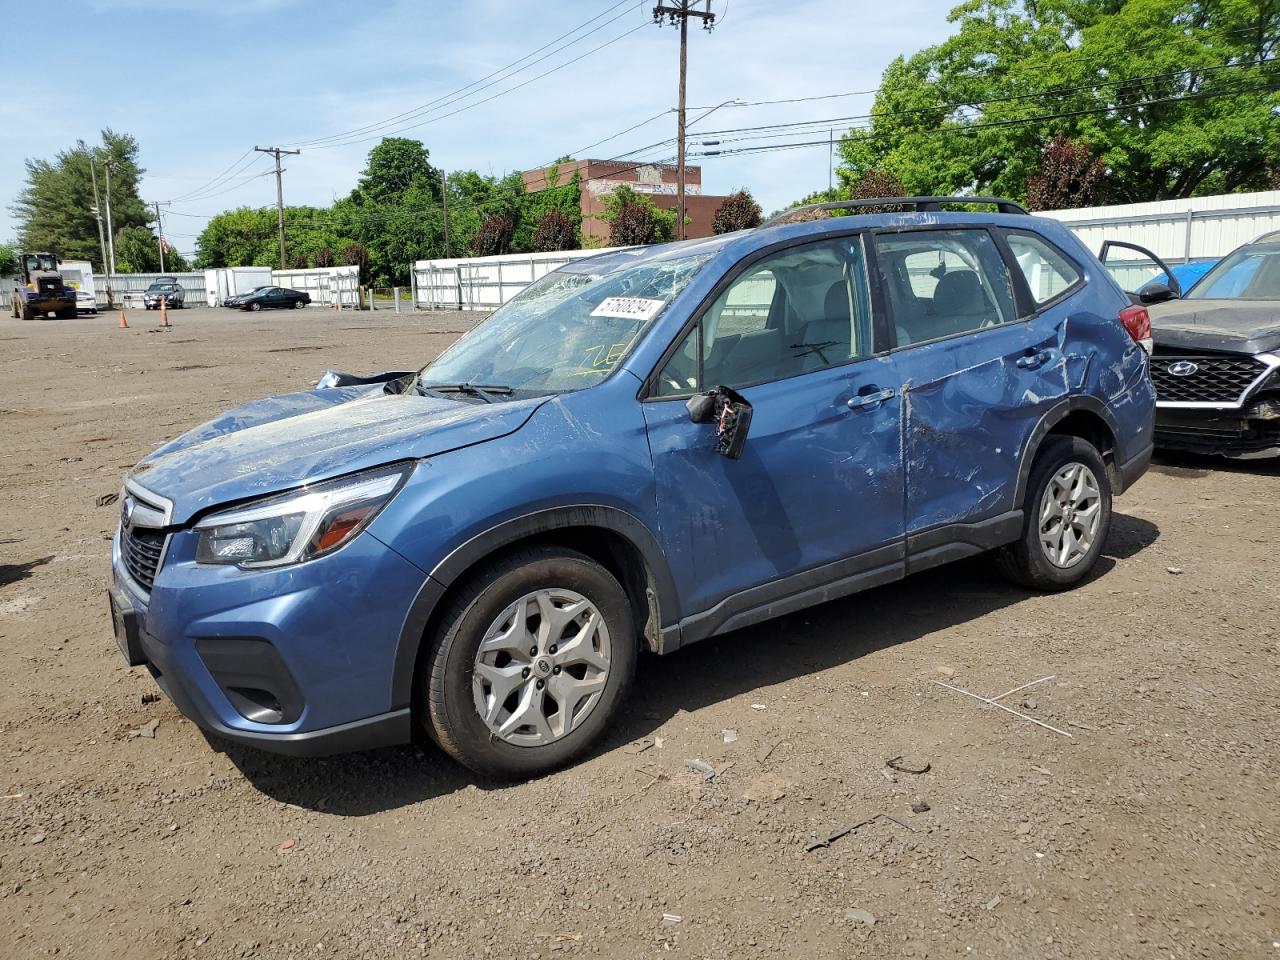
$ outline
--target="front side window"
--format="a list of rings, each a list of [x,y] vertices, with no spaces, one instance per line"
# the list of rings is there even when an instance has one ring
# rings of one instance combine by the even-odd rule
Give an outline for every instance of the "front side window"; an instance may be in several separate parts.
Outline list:
[[[860,237],[852,236],[790,248],[761,260],[734,279],[689,332],[659,374],[657,396],[680,396],[721,385],[739,388],[845,363],[871,353],[871,316],[865,261]]]
[[[1007,232],[1006,239],[1019,269],[1026,280],[1033,299],[1038,304],[1045,304],[1067,291],[1079,281],[1081,275],[1079,269],[1062,253],[1055,247],[1033,234],[1018,232]]]
[[[699,255],[619,265],[615,258],[596,264],[589,260],[557,270],[534,282],[420,372],[420,386],[463,384],[502,387],[514,397],[565,392],[591,387],[609,375],[640,335],[693,279],[710,255]]]
[[[876,237],[877,256],[900,346],[997,326],[1017,319],[1010,274],[991,236],[984,230],[916,230]]]

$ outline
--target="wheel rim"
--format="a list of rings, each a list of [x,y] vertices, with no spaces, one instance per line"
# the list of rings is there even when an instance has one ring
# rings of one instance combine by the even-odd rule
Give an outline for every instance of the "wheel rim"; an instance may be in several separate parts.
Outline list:
[[[1067,569],[1079,564],[1093,547],[1099,530],[1102,512],[1102,497],[1096,476],[1088,466],[1078,462],[1071,462],[1058,469],[1052,476],[1043,493],[1039,515],[1039,535],[1042,548],[1047,559],[1058,568]]]
[[[610,666],[610,636],[603,617],[594,604],[581,594],[560,587],[530,592],[505,608],[485,631],[474,662],[472,688],[475,709],[494,737],[517,746],[545,746],[566,736],[581,725],[597,706],[607,683]]]

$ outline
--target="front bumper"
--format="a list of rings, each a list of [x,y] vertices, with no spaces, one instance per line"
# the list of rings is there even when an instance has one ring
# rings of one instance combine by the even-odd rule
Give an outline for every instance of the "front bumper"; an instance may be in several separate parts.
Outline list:
[[[1270,396],[1248,402],[1241,408],[1183,408],[1157,407],[1155,430],[1156,445],[1162,449],[1246,459],[1280,456],[1280,396]]]
[[[317,756],[409,742],[412,733],[409,703],[396,703],[393,694],[396,653],[404,622],[426,576],[366,531],[341,551],[295,567],[253,572],[194,563],[195,534],[181,530],[170,534],[152,590],[148,593],[131,579],[121,557],[119,532],[112,543],[113,607],[132,610],[136,641],[134,663],[141,662],[182,713],[207,732],[260,749],[298,756]]]

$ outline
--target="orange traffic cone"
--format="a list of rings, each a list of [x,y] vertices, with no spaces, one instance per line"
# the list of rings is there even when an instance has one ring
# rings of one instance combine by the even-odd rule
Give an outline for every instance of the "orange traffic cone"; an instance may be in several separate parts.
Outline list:
[[[171,326],[168,316],[166,298],[162,297],[160,305],[161,319],[161,327],[167,327]]]
[[[128,329],[128,325],[126,320],[125,311],[123,308],[120,311],[118,327],[121,329]]]

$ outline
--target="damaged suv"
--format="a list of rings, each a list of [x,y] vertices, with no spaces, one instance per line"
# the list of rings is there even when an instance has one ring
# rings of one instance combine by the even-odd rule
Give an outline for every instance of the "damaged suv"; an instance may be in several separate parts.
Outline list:
[[[183,435],[144,459],[126,478],[109,595],[119,645],[130,665],[144,665],[187,717],[214,734],[270,750],[311,755],[406,742],[419,730],[474,771],[508,778],[536,775],[580,757],[619,714],[642,648],[664,655],[685,645],[990,549],[1013,581],[1041,590],[1067,589],[1090,574],[1108,534],[1113,499],[1145,472],[1151,453],[1154,395],[1148,369],[1149,320],[1066,228],[1003,200],[968,200],[999,212],[946,212],[944,198],[893,199],[908,212],[858,215],[859,201],[836,204],[854,215],[767,226],[703,240],[615,251],[575,261],[537,281],[425,367],[361,377],[330,373],[316,389],[243,405]]]

